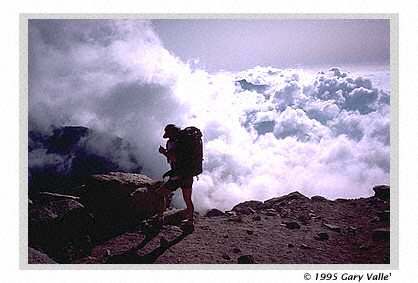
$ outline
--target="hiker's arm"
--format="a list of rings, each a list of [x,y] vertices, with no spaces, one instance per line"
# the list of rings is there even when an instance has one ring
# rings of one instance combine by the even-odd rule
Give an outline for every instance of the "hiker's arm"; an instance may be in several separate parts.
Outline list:
[[[159,148],[159,152],[165,156],[168,157],[168,155],[167,151],[164,147],[160,146]]]

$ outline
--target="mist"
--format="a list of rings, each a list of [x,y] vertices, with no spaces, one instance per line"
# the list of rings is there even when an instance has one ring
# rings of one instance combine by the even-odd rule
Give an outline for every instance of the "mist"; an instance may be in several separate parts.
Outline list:
[[[59,126],[78,125],[118,136],[135,146],[134,155],[142,162],[143,173],[157,179],[168,169],[165,158],[158,153],[158,147],[166,142],[162,138],[164,126],[171,122],[183,127],[194,125],[201,129],[204,136],[204,172],[194,184],[193,198],[197,210],[202,211],[209,208],[229,209],[238,202],[252,199],[263,200],[297,190],[307,196],[320,195],[333,199],[338,197],[353,198],[370,196],[374,185],[389,182],[390,154],[390,94],[388,85],[389,69],[358,68],[325,66],[315,69],[310,68],[284,69],[265,65],[238,72],[206,71],[189,62],[184,62],[164,47],[151,22],[127,20],[29,20],[29,129],[47,133]],[[64,162],[58,157],[38,149],[29,159],[29,166]],[[89,141],[89,146],[101,153],[110,148],[98,139]],[[115,159],[129,170],[129,162],[122,153],[113,152]],[[181,206],[181,201],[177,197],[174,204]]]

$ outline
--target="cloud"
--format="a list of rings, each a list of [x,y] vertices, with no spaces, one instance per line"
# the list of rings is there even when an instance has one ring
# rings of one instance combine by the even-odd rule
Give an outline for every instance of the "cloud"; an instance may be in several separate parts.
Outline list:
[[[370,196],[372,185],[389,182],[390,153],[389,124],[390,94],[374,84],[374,80],[335,68],[317,73],[301,69],[280,69],[262,66],[236,73],[226,72],[209,73],[181,61],[163,47],[149,22],[125,20],[110,21],[82,20],[36,20],[29,23],[29,129],[46,133],[55,127],[66,125],[80,125],[119,136],[134,146],[129,153],[119,152],[97,138],[88,143],[92,150],[110,155],[121,164],[128,167],[130,153],[143,163],[144,173],[156,178],[168,169],[165,159],[157,153],[165,123],[175,123],[181,126],[195,125],[204,132],[204,171],[194,186],[193,198],[199,211],[211,208],[229,209],[238,202],[251,199],[263,200],[297,190],[309,196],[319,194],[330,198]],[[53,164],[62,162],[55,156],[47,156],[46,152],[38,150],[33,153],[29,161],[32,165]],[[175,204],[182,205],[178,197]]]
[[[156,176],[164,169],[165,164],[159,156],[154,154],[158,146],[162,129],[167,122],[182,123],[184,110],[179,100],[173,93],[173,86],[178,75],[188,71],[188,67],[162,47],[149,22],[121,20],[117,21],[105,20],[31,20],[29,30],[30,41],[29,50],[29,129],[49,133],[55,127],[66,125],[80,125],[116,135],[129,141],[139,149],[138,157],[146,161],[145,173]],[[122,163],[129,163],[129,160],[117,159]],[[119,153],[121,157],[127,154]]]

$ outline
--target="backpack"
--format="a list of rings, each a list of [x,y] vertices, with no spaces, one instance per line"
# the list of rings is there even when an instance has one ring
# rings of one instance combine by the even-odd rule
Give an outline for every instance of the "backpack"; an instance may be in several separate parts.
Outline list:
[[[202,173],[203,150],[202,137],[202,133],[198,128],[191,126],[192,127],[187,127],[179,132],[179,134],[176,140],[176,172],[181,176],[197,176]]]

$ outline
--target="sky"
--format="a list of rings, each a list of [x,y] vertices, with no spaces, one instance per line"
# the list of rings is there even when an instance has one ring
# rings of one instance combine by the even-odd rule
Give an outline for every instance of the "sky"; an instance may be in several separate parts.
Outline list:
[[[165,47],[185,62],[198,60],[200,66],[210,71],[226,70],[231,71],[239,71],[258,66],[267,65],[281,68],[288,67],[359,64],[366,65],[387,65],[389,61],[389,20],[346,20],[342,19],[326,20],[253,20],[209,20],[153,20],[152,24]]]
[[[204,172],[194,184],[193,200],[198,211],[213,208],[230,209],[239,202],[249,200],[264,200],[297,190],[308,196],[321,195],[331,199],[364,197],[373,195],[373,185],[389,183],[390,153],[390,88],[388,23],[384,21],[315,21],[233,22],[222,21],[209,24],[205,21],[83,20],[30,20],[29,25],[29,129],[47,133],[54,127],[73,125],[85,126],[100,132],[112,133],[136,146],[135,157],[143,162],[144,174],[158,179],[168,168],[165,158],[158,154],[158,146],[166,143],[162,138],[164,126],[171,122],[183,127],[193,125],[202,129],[204,141]],[[55,166],[67,168],[71,161],[71,156],[62,159],[40,148],[29,153],[29,166]],[[109,152],[112,148],[94,139],[89,144],[95,152]],[[129,169],[128,154],[114,150],[112,157]],[[181,195],[176,195],[175,205],[182,207]],[[50,164],[62,160],[68,164]]]

